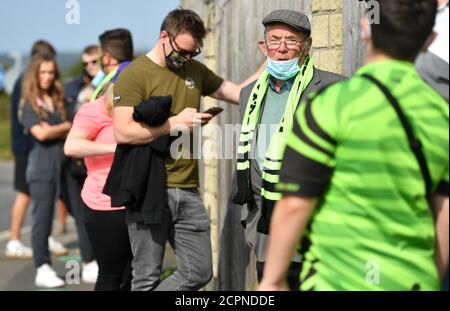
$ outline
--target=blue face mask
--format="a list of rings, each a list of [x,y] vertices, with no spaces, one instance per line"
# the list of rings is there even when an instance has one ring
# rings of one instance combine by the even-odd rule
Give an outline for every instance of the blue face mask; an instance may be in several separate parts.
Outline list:
[[[283,61],[278,61],[272,60],[269,56],[268,58],[267,69],[266,69],[269,74],[275,78],[279,80],[286,81],[292,78],[297,75],[300,71],[299,58],[295,58],[291,60]]]
[[[104,72],[101,69],[93,79],[91,82],[91,83],[94,87],[98,87],[105,77],[106,76]]]

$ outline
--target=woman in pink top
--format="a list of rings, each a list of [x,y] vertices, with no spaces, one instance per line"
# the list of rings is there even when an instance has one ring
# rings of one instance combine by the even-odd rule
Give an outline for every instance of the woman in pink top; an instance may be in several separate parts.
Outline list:
[[[101,291],[110,291],[129,290],[131,282],[131,265],[132,255],[127,226],[125,222],[125,208],[112,208],[110,196],[103,195],[102,191],[111,167],[116,147],[116,143],[113,132],[112,119],[112,85],[106,94],[93,102],[85,104],[81,107],[74,120],[72,128],[66,141],[64,150],[67,156],[78,158],[84,158],[87,169],[87,177],[84,184],[81,195],[86,206],[85,211],[85,225],[99,265],[99,273],[95,289]]]

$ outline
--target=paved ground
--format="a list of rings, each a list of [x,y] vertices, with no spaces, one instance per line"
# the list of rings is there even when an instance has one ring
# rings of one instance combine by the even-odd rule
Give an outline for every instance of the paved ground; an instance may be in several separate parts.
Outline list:
[[[8,230],[10,225],[11,209],[15,194],[13,190],[13,162],[9,161],[0,161],[0,276],[0,290],[13,291],[21,291],[40,290],[34,286],[35,269],[32,260],[12,260],[4,258],[4,252],[9,236]],[[65,278],[66,273],[69,271],[66,267],[66,262],[75,263],[74,261],[70,262],[70,260],[79,260],[76,235],[73,222],[69,220],[69,228],[66,234],[56,238],[65,244],[70,250],[69,256],[57,258],[53,258],[53,264],[55,269],[61,277]],[[22,239],[26,245],[30,245],[30,226],[31,220],[30,213],[28,213],[22,231]],[[79,284],[68,286],[59,290],[93,290],[93,284]]]
[[[0,291],[28,291],[41,290],[34,286],[35,268],[32,260],[13,260],[5,258],[4,253],[6,245],[7,239],[3,239],[0,243]],[[79,280],[79,274],[75,275],[74,271],[79,268],[80,258],[76,242],[77,240],[76,233],[73,222],[69,220],[67,233],[56,237],[69,249],[69,255],[64,257],[52,257],[53,265],[59,276],[65,280],[67,276],[76,283],[57,290],[72,291],[89,291],[93,290],[94,285],[90,284],[80,284]],[[30,241],[30,233],[23,234],[23,241]]]
[[[11,212],[11,208],[14,198],[15,194],[13,190],[13,162],[9,161],[0,161],[0,233],[3,232],[9,228]],[[30,223],[30,217],[28,216],[26,220],[26,225]]]

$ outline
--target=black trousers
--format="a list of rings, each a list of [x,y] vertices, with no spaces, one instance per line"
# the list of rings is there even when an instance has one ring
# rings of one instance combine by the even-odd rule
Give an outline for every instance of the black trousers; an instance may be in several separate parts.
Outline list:
[[[89,239],[83,222],[84,206],[81,197],[82,183],[80,183],[74,179],[69,170],[67,164],[64,164],[60,182],[61,182],[60,197],[65,204],[69,213],[73,216],[76,224],[76,228],[78,236],[78,246],[79,244],[81,258],[84,263],[88,263],[96,259],[93,252],[92,246]]]
[[[85,224],[92,247],[99,266],[99,273],[95,289],[97,291],[127,291],[131,290],[132,271],[131,267],[132,255],[128,232],[128,228],[125,221],[125,211],[95,211],[85,206]]]
[[[291,291],[299,291],[300,289],[300,275],[302,267],[302,263],[292,262],[289,268],[287,278],[288,285]],[[257,261],[256,266],[258,281],[261,282],[263,278],[263,273],[265,262],[258,262]]]

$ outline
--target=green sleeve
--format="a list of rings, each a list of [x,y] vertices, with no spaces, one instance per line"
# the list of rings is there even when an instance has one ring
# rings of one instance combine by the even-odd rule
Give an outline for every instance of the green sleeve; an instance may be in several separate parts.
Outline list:
[[[224,81],[225,80],[217,75],[207,67],[205,65],[201,64],[202,77],[203,79],[202,88],[201,93],[202,91],[202,96],[208,96],[212,94],[218,90]]]
[[[114,85],[114,107],[134,107],[147,99],[144,99],[143,89],[141,85],[143,78],[138,76],[132,67],[127,67],[122,71]]]

